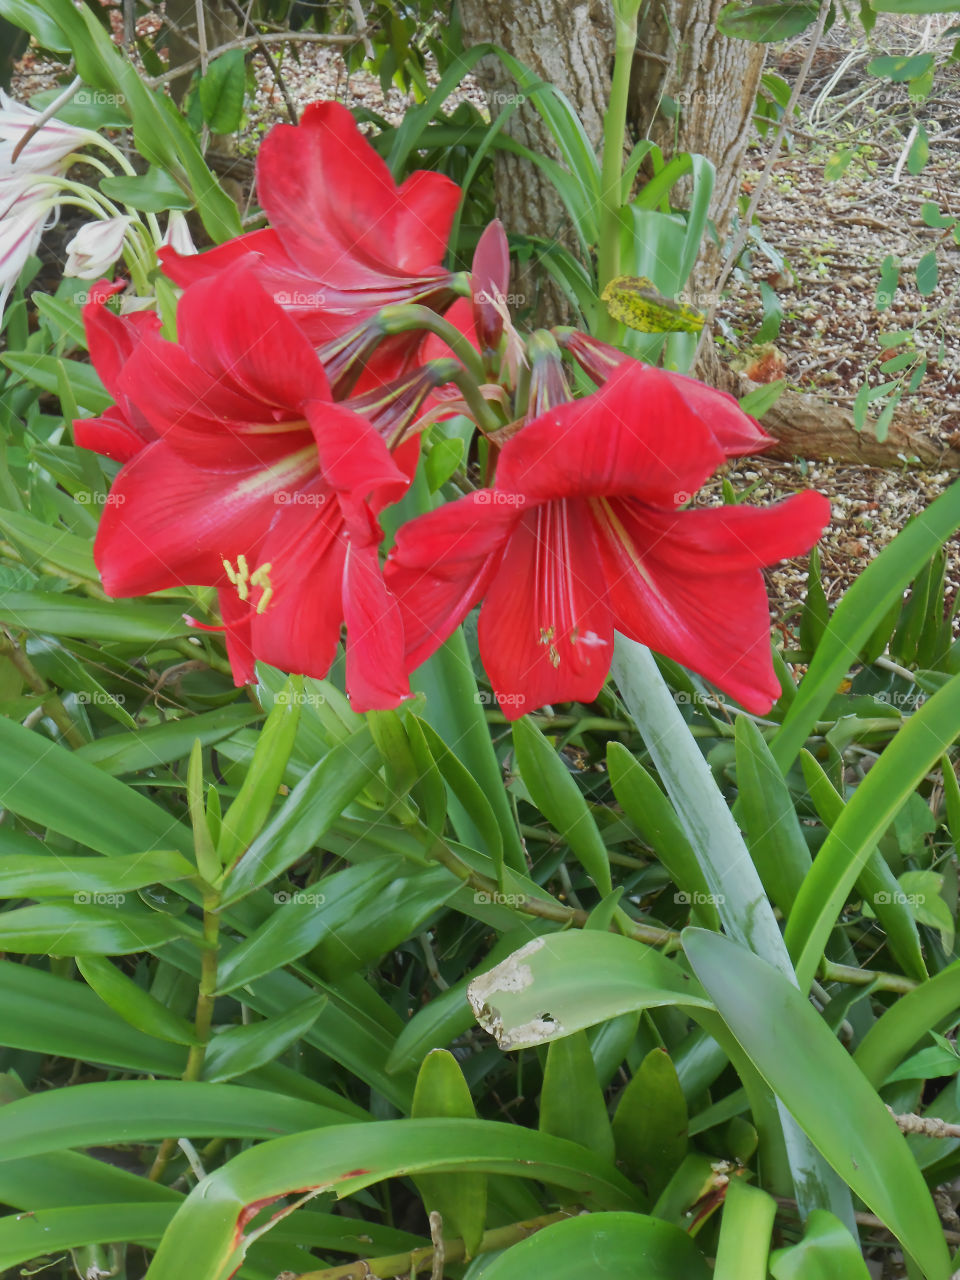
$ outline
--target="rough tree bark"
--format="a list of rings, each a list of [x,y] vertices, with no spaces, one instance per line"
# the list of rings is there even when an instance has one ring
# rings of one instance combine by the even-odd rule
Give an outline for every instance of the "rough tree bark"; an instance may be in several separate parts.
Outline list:
[[[636,137],[651,136],[668,156],[681,149],[708,155],[718,169],[711,214],[723,239],[736,204],[743,156],[752,133],[752,111],[764,59],[763,46],[725,39],[716,31],[715,18],[723,0],[653,0],[641,21],[631,96],[631,128]],[[469,46],[485,40],[503,46],[539,76],[560,88],[579,110],[587,135],[599,151],[610,81],[613,41],[612,11],[608,0],[570,4],[563,0],[459,0],[465,41]],[[498,209],[508,226],[516,230],[562,237],[565,214],[561,201],[537,169],[517,157],[502,153],[497,156],[496,183]],[[476,74],[485,88],[493,117],[515,100],[516,85],[498,58],[483,59]],[[520,108],[506,127],[510,134],[528,146],[556,155],[547,130],[529,103]],[[708,292],[718,267],[718,250],[707,248],[695,273],[695,288]],[[666,93],[681,107],[678,117],[671,121],[657,109]]]
[[[765,46],[726,38],[718,33],[715,20],[725,0],[653,0],[642,17],[631,89],[631,117],[637,136],[652,138],[668,156],[682,150],[707,156],[717,170],[710,215],[717,229],[719,246],[708,238],[693,273],[692,286],[697,293],[709,293],[720,271],[722,245],[736,209],[746,148],[755,134],[752,116],[765,56]],[[678,114],[672,120],[661,110],[664,94],[675,102]]]
[[[464,42],[468,46],[489,42],[503,47],[545,81],[553,84],[568,96],[579,113],[589,139],[599,153],[610,80],[613,46],[612,14],[605,0],[570,3],[564,0],[459,0]],[[570,245],[567,213],[553,186],[542,178],[540,170],[523,159],[500,150],[496,156],[495,180],[498,213],[511,230],[544,236]],[[564,302],[532,264],[513,284],[532,306],[538,323],[550,323],[563,318]],[[517,85],[498,57],[482,58],[474,74],[485,89],[493,118],[517,101]],[[536,152],[558,157],[549,132],[531,103],[524,102],[505,127],[510,136]]]

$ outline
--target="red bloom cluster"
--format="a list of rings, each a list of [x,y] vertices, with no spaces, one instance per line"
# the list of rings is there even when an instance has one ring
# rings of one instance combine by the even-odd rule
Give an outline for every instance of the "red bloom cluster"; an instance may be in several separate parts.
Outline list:
[[[753,710],[765,711],[779,693],[770,658],[768,608],[760,567],[809,549],[830,516],[825,498],[809,491],[770,508],[685,509],[690,497],[727,457],[761,448],[768,439],[731,399],[690,379],[643,365],[582,334],[560,338],[600,388],[580,401],[543,397],[544,409],[490,451],[497,464],[491,485],[403,525],[385,567],[381,567],[379,513],[404,494],[417,461],[413,422],[429,391],[452,375],[438,339],[415,332],[386,339],[353,399],[344,399],[338,373],[346,351],[367,351],[381,306],[414,300],[440,313],[453,301],[453,278],[440,264],[460,191],[439,174],[415,173],[399,187],[342,106],[315,103],[299,127],[277,126],[263,144],[258,162],[258,193],[273,226],[194,257],[164,251],[164,268],[185,289],[177,313],[178,342],[165,341],[150,313],[116,317],[105,304],[118,285],[98,285],[84,315],[92,359],[117,404],[100,417],[75,424],[77,443],[124,463],[98,532],[94,553],[108,594],[125,597],[187,584],[216,587],[236,681],[253,680],[255,659],[316,677],[327,674],[346,623],[347,688],[357,710],[397,705],[409,691],[408,678],[480,601],[480,656],[510,717],[553,701],[593,700],[608,674],[615,628],[701,673]],[[473,271],[473,306],[459,302],[448,315],[488,356],[499,343],[518,343],[503,306],[507,249],[496,224],[484,234]]]

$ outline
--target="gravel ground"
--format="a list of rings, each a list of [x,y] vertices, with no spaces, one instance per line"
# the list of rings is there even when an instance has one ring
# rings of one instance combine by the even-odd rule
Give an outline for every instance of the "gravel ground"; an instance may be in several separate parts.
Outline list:
[[[942,48],[948,17],[910,18],[881,14],[870,42],[837,23],[814,58],[790,135],[789,147],[777,161],[759,207],[760,232],[773,254],[754,248],[750,267],[740,272],[718,314],[727,357],[747,359],[763,318],[762,281],[776,291],[783,313],[775,354],[790,385],[848,408],[865,379],[874,388],[890,376],[879,371],[879,361],[913,349],[927,357],[927,371],[916,393],[904,397],[897,416],[936,442],[960,444],[960,344],[955,321],[959,252],[948,232],[928,227],[920,216],[924,203],[934,201],[943,212],[960,212],[957,172],[960,140],[960,65],[939,72],[933,96],[922,106],[910,106],[906,87],[866,75],[869,57]],[[727,470],[733,486],[757,502],[773,501],[807,485],[817,487],[832,499],[835,518],[820,547],[827,598],[835,602],[868,560],[953,479],[949,472],[832,465],[831,461],[785,463],[753,457]],[[338,50],[302,44],[282,53],[274,47],[290,97],[298,110],[318,98],[335,98],[398,123],[411,100],[392,87],[385,99],[378,78],[362,71],[348,74]],[[254,56],[257,90],[238,142],[235,176],[248,181],[257,141],[275,121],[288,119],[284,98],[263,58]],[[804,595],[806,562],[787,562],[768,574],[775,617],[788,618]],[[26,97],[53,84],[63,68],[27,53],[13,82],[16,96]],[[931,140],[931,161],[915,176],[904,162],[905,144],[914,121],[924,121]],[[769,54],[767,68],[791,82],[805,50],[803,35]],[[902,261],[900,284],[883,310],[876,305],[881,263],[891,253]],[[914,278],[917,262],[935,248],[939,267],[937,286],[922,296]],[[744,196],[753,191],[770,141],[758,141],[744,177]],[[880,337],[916,328],[916,338],[882,347]],[[484,109],[483,93],[468,80],[460,92]],[[705,504],[721,500],[717,481],[697,499]],[[948,572],[951,594],[960,581],[955,553]],[[839,176],[839,156],[850,160]]]

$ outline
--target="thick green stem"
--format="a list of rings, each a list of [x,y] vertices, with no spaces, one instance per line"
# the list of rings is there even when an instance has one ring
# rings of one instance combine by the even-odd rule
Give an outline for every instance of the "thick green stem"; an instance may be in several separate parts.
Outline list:
[[[616,42],[614,66],[609,104],[605,117],[601,177],[598,258],[598,290],[601,294],[607,284],[620,273],[620,211],[623,203],[622,172],[630,78],[637,37],[637,13],[635,9],[631,14],[616,13]],[[616,333],[616,322],[605,313],[602,323],[602,336],[609,339]]]
[[[201,958],[201,970],[194,1022],[197,1044],[191,1045],[182,1079],[186,1081],[197,1081],[201,1080],[207,1046],[210,1038],[218,972],[220,917],[220,895],[208,889],[203,900],[203,935],[205,944]],[[151,1181],[159,1181],[177,1147],[177,1138],[166,1138],[161,1144],[148,1176]]]
[[[370,1277],[390,1277],[417,1273],[431,1266],[435,1251],[431,1245],[410,1252],[377,1258],[364,1259],[326,1269],[301,1273],[296,1280],[366,1280]],[[476,1252],[480,1254],[506,1248],[545,1227],[574,1215],[578,1210],[569,1209],[486,1231]],[[462,1239],[443,1241],[443,1258],[446,1263],[460,1262],[468,1256]]]
[[[41,696],[41,706],[44,712],[57,726],[66,742],[75,749],[86,745],[86,739],[68,713],[56,691],[51,688],[33,665],[27,655],[9,634],[0,633],[0,657],[7,657],[33,692]]]
[[[406,303],[383,307],[379,314],[384,327],[383,333],[390,335],[417,330],[424,330],[436,334],[447,344],[472,376],[477,384],[484,382],[485,374],[481,355],[466,336],[452,324],[426,306],[413,303]]]

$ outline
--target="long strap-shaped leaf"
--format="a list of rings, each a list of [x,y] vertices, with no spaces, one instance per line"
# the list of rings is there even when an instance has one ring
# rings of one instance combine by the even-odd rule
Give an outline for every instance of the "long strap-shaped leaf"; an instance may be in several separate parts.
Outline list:
[[[704,930],[687,929],[683,936],[686,953],[698,978],[711,995],[721,1016],[760,1072],[833,1167],[892,1232],[930,1280],[947,1280],[951,1273],[950,1260],[936,1208],[911,1151],[880,1098],[820,1016],[800,991],[767,963],[724,938]]]
[[[197,1185],[176,1215],[148,1271],[146,1280],[181,1280],[185,1276],[202,1276],[204,1280],[225,1280],[238,1268],[251,1241],[244,1229],[256,1212],[284,1196],[328,1189],[345,1196],[390,1177],[426,1172],[467,1171],[530,1177],[573,1189],[583,1205],[636,1211],[640,1206],[636,1190],[609,1164],[576,1143],[499,1122],[461,1119],[420,1119],[354,1124],[309,1131],[265,1143],[243,1153]]]
[[[960,676],[955,676],[904,724],[857,789],[830,832],[801,887],[787,923],[786,942],[795,960],[800,989],[807,990],[817,970],[827,939],[846,898],[875,845],[926,773],[939,759],[960,731]]]
[[[907,527],[872,561],[846,592],[834,612],[779,732],[770,743],[773,755],[784,772],[791,765],[837,687],[894,601],[898,600],[935,551],[960,527],[960,484],[958,480]]]
[[[738,827],[649,650],[618,634],[615,642],[613,674],[623,698],[648,747],[664,785],[695,850],[727,933],[773,966],[790,983],[797,982],[787,949],[760,879]],[[853,1211],[849,1193],[839,1182],[778,1099],[778,1106],[798,1201],[805,1212],[817,1207],[827,1207],[853,1227]]]

